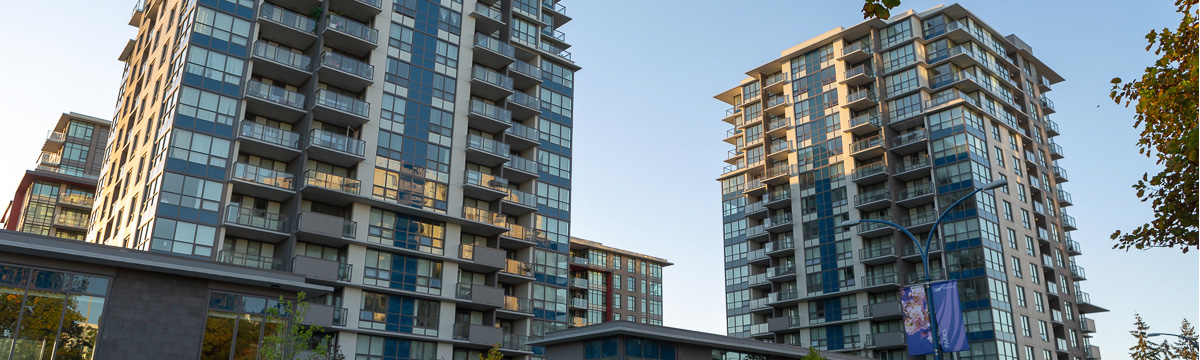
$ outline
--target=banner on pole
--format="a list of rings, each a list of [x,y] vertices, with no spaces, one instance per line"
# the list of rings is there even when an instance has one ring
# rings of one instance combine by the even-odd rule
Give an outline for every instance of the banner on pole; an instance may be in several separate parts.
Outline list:
[[[904,318],[904,326],[909,355],[916,356],[934,353],[934,346],[927,302],[926,290],[922,284],[903,288],[901,292],[901,308]]]
[[[956,279],[932,284],[932,294],[933,306],[937,317],[938,337],[943,352],[953,352],[969,350],[969,344],[966,332],[963,315],[960,304]]]

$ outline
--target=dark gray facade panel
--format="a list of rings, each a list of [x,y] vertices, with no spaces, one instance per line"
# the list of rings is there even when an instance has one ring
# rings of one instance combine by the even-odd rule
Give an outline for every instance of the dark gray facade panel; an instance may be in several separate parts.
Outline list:
[[[96,359],[190,359],[198,356],[203,335],[208,302],[208,280],[199,279],[128,269],[120,269],[113,281],[111,296],[106,304],[96,351]]]

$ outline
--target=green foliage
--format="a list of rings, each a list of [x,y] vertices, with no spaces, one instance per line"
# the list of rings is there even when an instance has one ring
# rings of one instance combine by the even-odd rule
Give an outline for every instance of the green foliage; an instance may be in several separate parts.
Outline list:
[[[822,356],[815,348],[810,346],[809,351],[801,360],[827,360],[827,358]]]
[[[885,20],[890,17],[890,10],[895,8],[901,4],[901,0],[864,0],[865,2],[862,11],[865,20],[873,17]]]
[[[285,299],[281,296],[279,300],[280,306],[276,308],[268,308],[268,316],[278,323],[277,328],[283,331],[273,331],[263,337],[263,342],[259,356],[261,360],[293,360],[297,359],[312,360],[345,360],[344,355],[340,354],[340,348],[336,346],[330,348],[331,337],[327,335],[323,337],[316,337],[316,333],[322,332],[324,328],[314,325],[310,326],[302,325],[311,306],[304,301],[306,294],[302,292],[297,294],[297,299],[294,303]]]
[[[503,355],[501,352],[499,344],[494,344],[492,348],[485,353],[479,355],[479,360],[503,360]]]
[[[1156,158],[1156,163],[1165,168],[1151,178],[1147,173],[1133,187],[1142,202],[1152,202],[1156,218],[1130,232],[1115,231],[1110,237],[1117,242],[1113,248],[1127,250],[1160,247],[1174,248],[1178,245],[1185,254],[1192,248],[1200,247],[1198,240],[1198,179],[1198,117],[1197,44],[1198,17],[1192,11],[1198,0],[1176,0],[1177,11],[1183,14],[1183,19],[1176,30],[1165,29],[1148,33],[1146,50],[1162,56],[1151,66],[1146,68],[1141,79],[1124,84],[1120,78],[1113,78],[1110,96],[1116,103],[1127,107],[1134,102],[1136,111],[1134,127],[1143,129],[1138,143],[1139,153]]]
[[[320,22],[321,18],[324,14],[324,10],[323,6],[310,7],[309,17],[314,21],[314,27],[312,31],[314,33],[318,32],[320,26]]]

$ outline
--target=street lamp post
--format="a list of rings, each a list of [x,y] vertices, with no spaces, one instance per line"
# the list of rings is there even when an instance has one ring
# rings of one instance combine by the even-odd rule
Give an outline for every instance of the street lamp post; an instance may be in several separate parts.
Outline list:
[[[924,288],[926,292],[926,311],[929,316],[932,336],[932,340],[935,346],[934,353],[936,360],[941,360],[941,346],[938,334],[936,318],[932,312],[931,279],[928,256],[930,245],[938,226],[957,205],[981,191],[993,190],[1008,185],[1007,180],[999,180],[984,185],[959,199],[949,206],[934,223],[928,235],[924,245],[909,231],[904,227],[886,220],[867,219],[849,220],[843,222],[841,226],[847,228],[863,223],[880,223],[900,230],[915,243],[921,257],[924,271]]]
[[[1200,350],[1200,344],[1198,344],[1196,340],[1187,337],[1182,335],[1177,334],[1165,333],[1150,333],[1145,336],[1150,337],[1154,337],[1162,335],[1173,336],[1178,337],[1187,341],[1190,342],[1193,347]]]

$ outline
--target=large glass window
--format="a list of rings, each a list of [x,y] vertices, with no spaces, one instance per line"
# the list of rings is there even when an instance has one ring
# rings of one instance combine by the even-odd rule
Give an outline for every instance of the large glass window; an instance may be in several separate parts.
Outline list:
[[[239,100],[209,92],[187,87],[181,87],[178,109],[180,115],[191,117],[195,119],[220,124],[232,126],[233,119],[237,114],[236,110]]]
[[[232,353],[234,359],[253,359],[257,357],[262,338],[273,334],[281,325],[282,319],[272,319],[267,310],[280,307],[279,301],[263,297],[249,296],[214,292],[208,296],[208,318],[204,325],[204,340],[200,350],[200,360],[227,360]]]
[[[441,222],[417,218],[384,210],[372,208],[368,234],[369,241],[405,249],[414,250],[435,254],[444,254],[445,224]]]
[[[232,85],[235,89],[241,82],[244,66],[244,60],[200,47],[191,47],[188,53],[187,62],[185,69],[186,73],[194,75],[221,83]]]
[[[357,341],[355,360],[418,360],[433,359],[437,357],[437,343],[358,334]]]
[[[230,141],[223,139],[180,129],[175,129],[172,133],[172,142],[168,157],[193,163],[224,168],[227,164],[230,148]]]
[[[408,333],[432,336],[438,336],[438,317],[440,309],[439,302],[392,295],[363,292],[361,308],[357,324],[360,328]]]
[[[68,124],[66,136],[87,140],[91,140],[94,132],[94,125],[76,121],[72,121]]]
[[[882,53],[883,61],[882,73],[887,73],[911,64],[916,61],[916,57],[913,44],[908,44],[886,52]]]
[[[513,18],[512,29],[512,37],[517,40],[534,45],[538,44],[538,34],[539,30],[537,25],[527,21],[515,18]]]
[[[97,335],[100,329],[100,321],[110,282],[110,278],[0,264],[0,308],[5,310],[0,318],[0,358],[33,359],[92,359]]]
[[[881,47],[887,47],[900,42],[910,39],[912,36],[912,27],[910,19],[904,19],[885,28],[880,31],[881,43]]]
[[[88,156],[89,150],[87,146],[74,143],[65,143],[62,153],[62,160],[86,161]]]
[[[440,295],[442,286],[442,262],[427,259],[395,254],[369,249],[366,252],[363,284],[393,288],[427,294]]]
[[[204,7],[196,7],[196,19],[192,29],[195,33],[208,36],[214,40],[218,40],[244,47],[248,46],[248,40],[251,26],[250,22]]]
[[[151,251],[160,251],[184,255],[204,257],[211,257],[216,234],[215,227],[162,218],[156,220],[152,241],[149,247]]]

